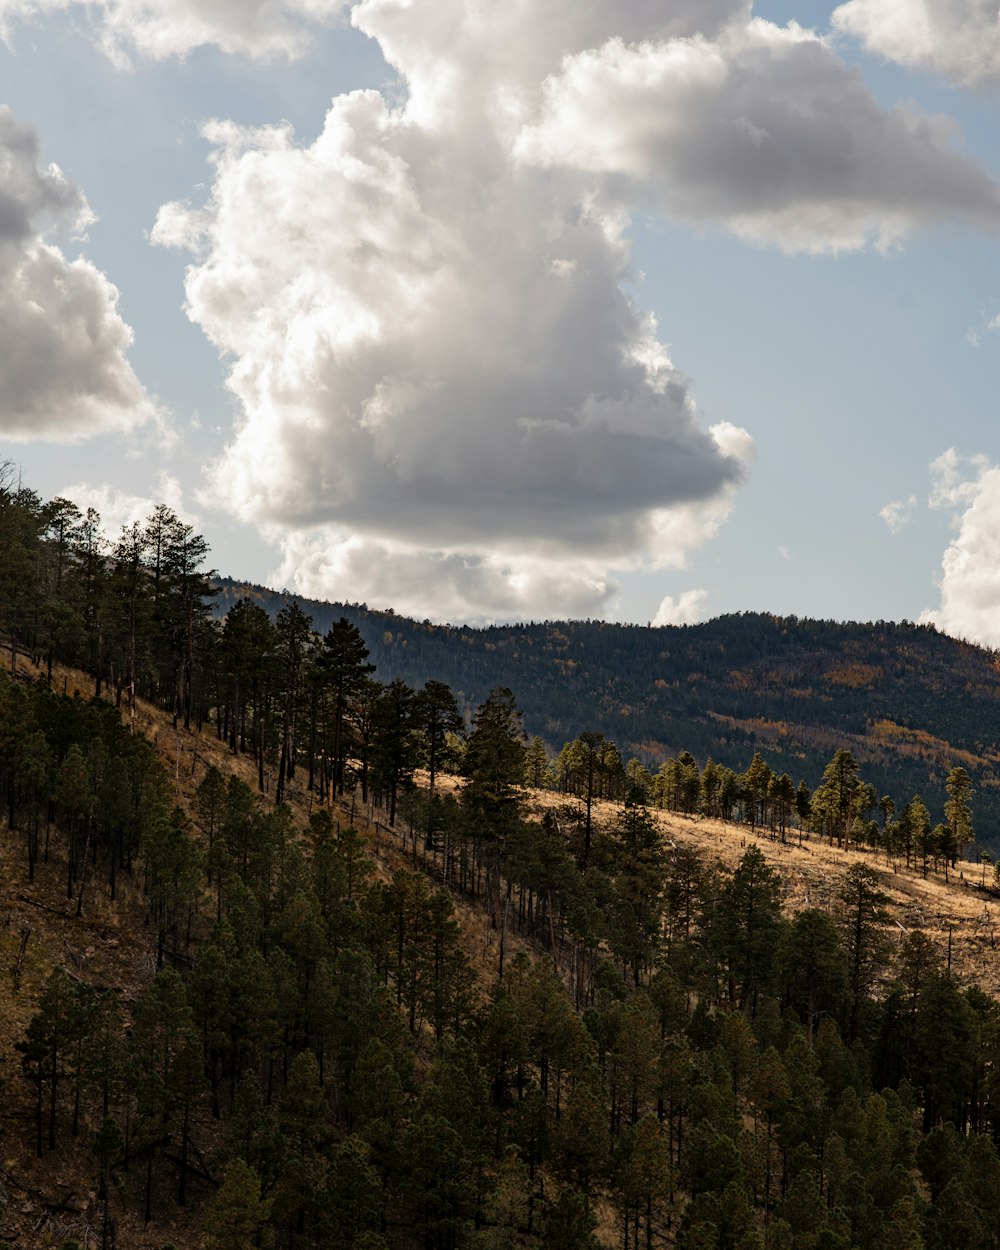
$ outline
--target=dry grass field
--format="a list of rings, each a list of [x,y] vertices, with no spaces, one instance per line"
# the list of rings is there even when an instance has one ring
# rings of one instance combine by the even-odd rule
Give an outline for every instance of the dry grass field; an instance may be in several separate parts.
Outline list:
[[[789,829],[785,843],[761,829],[752,837],[748,827],[702,817],[657,811],[656,818],[668,842],[693,848],[709,863],[733,869],[751,843],[757,845],[771,866],[781,874],[787,912],[793,913],[807,905],[833,911],[842,876],[853,863],[862,862],[875,869],[890,900],[891,927],[901,941],[906,932],[920,929],[939,945],[943,958],[947,958],[950,931],[952,970],[964,983],[974,984],[1000,998],[1000,968],[996,950],[1000,932],[1000,893],[992,885],[992,870],[987,868],[984,886],[982,866],[968,862],[960,863],[947,882],[932,873],[925,879],[919,871],[868,850],[843,850],[807,833],[799,845],[799,831]],[[565,796],[536,791],[532,799],[539,810],[566,802]],[[595,805],[595,820],[612,821],[617,809],[609,803]]]

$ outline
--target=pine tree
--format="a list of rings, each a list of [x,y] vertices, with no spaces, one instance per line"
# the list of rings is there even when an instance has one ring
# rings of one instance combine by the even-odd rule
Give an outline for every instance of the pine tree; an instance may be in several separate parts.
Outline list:
[[[884,951],[884,909],[889,897],[881,887],[879,875],[867,865],[855,863],[848,869],[838,894],[841,906],[841,925],[847,958],[849,1011],[849,1038],[853,1043],[860,1034],[863,1007],[873,982],[877,977]]]
[[[324,682],[332,701],[332,729],[330,775],[334,794],[343,795],[345,787],[346,765],[353,739],[355,704],[371,674],[375,671],[375,665],[368,662],[369,651],[359,630],[342,616],[328,631],[323,640],[323,649],[319,662]]]
[[[206,1250],[255,1250],[259,1245],[258,1234],[267,1221],[272,1203],[261,1196],[261,1181],[254,1169],[238,1157],[229,1164],[220,1188],[209,1204],[202,1220]]]
[[[780,928],[780,877],[767,863],[758,847],[750,846],[722,890],[714,923],[717,948],[725,961],[729,980],[730,1000],[735,1000],[738,986],[738,1005],[755,1010],[758,996],[769,987]]]
[[[500,923],[501,862],[507,846],[523,816],[522,790],[525,753],[521,718],[512,693],[507,689],[494,690],[477,711],[462,764],[466,780],[461,799],[463,814],[476,839],[486,850],[487,876],[487,893],[493,927]]]
[[[945,784],[949,798],[945,806],[945,816],[950,835],[949,856],[950,862],[953,868],[957,859],[963,855],[966,847],[975,841],[972,824],[972,814],[970,799],[973,792],[968,774],[963,767],[954,767],[950,772]]]

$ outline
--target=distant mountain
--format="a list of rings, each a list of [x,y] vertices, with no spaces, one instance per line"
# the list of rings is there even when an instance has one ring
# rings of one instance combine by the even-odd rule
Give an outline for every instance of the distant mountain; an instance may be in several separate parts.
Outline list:
[[[251,596],[273,616],[293,597],[323,633],[341,615],[358,625],[382,681],[399,677],[416,686],[431,677],[449,683],[469,715],[494,686],[509,686],[517,696],[528,734],[539,734],[554,752],[584,729],[598,730],[616,741],[624,757],[637,754],[651,768],[686,749],[702,764],[709,757],[741,770],[758,749],[773,769],[814,786],[835,749],[848,747],[879,794],[890,794],[899,806],[919,792],[938,821],[944,801],[943,784],[950,767],[965,766],[976,789],[974,805],[979,843],[1000,846],[1000,661],[997,654],[908,622],[841,623],[750,613],[728,615],[694,626],[648,627],[592,621],[561,621],[475,628],[433,625],[355,604],[329,604],[221,579],[218,611],[223,614],[240,596]]]

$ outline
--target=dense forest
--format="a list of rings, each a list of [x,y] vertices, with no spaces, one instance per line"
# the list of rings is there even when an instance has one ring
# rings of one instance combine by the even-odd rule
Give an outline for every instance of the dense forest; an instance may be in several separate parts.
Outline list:
[[[820,767],[788,774],[751,750],[738,769],[678,747],[662,760],[624,750],[596,719],[554,751],[538,732],[528,739],[515,695],[498,685],[471,709],[438,677],[416,687],[389,671],[346,615],[320,623],[293,602],[272,617],[248,596],[217,615],[204,541],[166,509],[107,544],[97,518],[7,483],[0,490],[0,608],[11,673],[0,678],[0,793],[3,797],[2,994],[0,1236],[14,1246],[165,1247],[167,1241],[214,1250],[468,1250],[680,1247],[684,1250],[978,1250],[1000,1245],[1000,1003],[959,980],[939,943],[917,926],[890,934],[886,873],[947,876],[971,845],[980,820],[980,779],[957,758],[918,793],[882,791],[835,725]],[[781,874],[759,849],[806,840],[842,848],[844,867],[825,905],[787,911]],[[664,836],[658,808],[718,823],[745,845],[733,869]],[[113,981],[99,969],[112,917],[121,941],[148,952]]]
[[[849,748],[878,792],[905,796],[940,787],[951,768],[962,765],[976,778],[980,841],[1000,850],[1000,678],[994,653],[952,639],[929,626],[884,622],[857,624],[743,613],[692,626],[655,628],[596,621],[551,622],[474,628],[431,625],[353,604],[330,604],[299,600],[321,632],[342,615],[359,629],[381,674],[417,685],[431,677],[451,685],[467,715],[497,686],[516,690],[529,733],[540,735],[552,752],[587,729],[599,731],[652,768],[687,749],[702,763],[709,757],[739,771],[758,749],[775,771],[816,778],[836,748]],[[273,617],[289,599],[262,588],[221,580],[217,611],[222,612],[240,597],[249,596]]]

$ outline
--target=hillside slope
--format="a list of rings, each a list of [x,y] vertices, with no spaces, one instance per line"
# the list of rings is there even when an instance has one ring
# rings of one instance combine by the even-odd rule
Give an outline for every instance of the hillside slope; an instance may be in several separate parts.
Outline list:
[[[981,845],[1000,846],[1000,671],[995,654],[910,622],[838,623],[749,613],[726,616],[695,626],[655,628],[602,622],[547,622],[480,628],[431,625],[355,604],[333,604],[299,599],[320,633],[342,615],[360,629],[382,680],[399,678],[418,686],[430,677],[450,684],[469,713],[497,685],[513,689],[523,710],[527,733],[540,735],[554,752],[583,730],[596,730],[615,740],[626,758],[633,753],[654,766],[684,750],[742,770],[758,749],[773,769],[814,785],[837,748],[851,749],[866,780],[901,804],[919,792],[938,819],[947,771],[960,764],[974,780],[977,837]],[[291,596],[222,579],[216,609],[221,615],[242,595],[252,598],[274,616]]]
[[[76,1243],[133,1250],[202,1246],[206,1210],[223,1175],[229,1118],[236,1107],[224,1098],[221,1122],[203,1092],[192,1110],[191,1135],[201,1167],[186,1207],[171,1199],[170,1182],[176,1161],[164,1146],[153,1217],[147,1224],[142,1217],[144,1167],[114,1167],[113,1238],[109,1240],[96,1185],[94,1090],[85,1094],[81,1136],[67,1130],[72,1109],[68,1071],[61,1079],[57,1148],[35,1152],[34,1087],[25,1077],[16,1044],[23,1037],[54,970],[62,968],[75,984],[118,997],[131,1020],[155,984],[156,963],[144,869],[122,877],[116,901],[109,900],[105,883],[94,879],[81,917],[63,889],[63,837],[53,830],[51,862],[39,864],[34,882],[28,880],[24,863],[24,833],[0,825],[0,855],[6,870],[0,893],[0,960],[11,975],[0,991],[0,1088],[7,1131],[0,1177],[0,1236],[14,1246]],[[871,866],[886,897],[890,943],[874,976],[880,998],[890,983],[904,938],[926,938],[925,957],[949,968],[958,981],[996,995],[999,985],[992,956],[996,942],[997,895],[974,868],[947,885],[868,853],[840,851],[815,838],[752,836],[747,827],[671,813],[651,813],[666,848],[690,850],[709,870],[699,895],[709,917],[713,872],[730,881],[750,846],[756,847],[780,881],[782,909],[788,918],[809,907],[837,917],[845,875],[854,865]],[[140,700],[133,726],[156,748],[172,799],[194,815],[197,788],[212,767],[252,785],[256,773],[249,758],[231,754],[212,732],[176,730],[168,713]],[[375,881],[391,889],[411,890],[420,870],[438,879],[436,856],[423,839],[385,828],[383,810],[352,803],[334,808],[337,821],[355,820],[367,849]],[[456,935],[473,971],[472,999],[483,1012],[483,1037],[490,1038],[490,1012],[503,1009],[495,983],[504,936],[491,927],[483,902],[454,893]],[[541,957],[530,975],[543,985],[553,958],[564,980],[572,984],[580,953],[562,930],[553,949],[519,936],[525,891],[522,882],[505,942],[516,988],[529,966],[513,963],[518,952]],[[212,955],[213,892],[202,884],[189,942],[173,952],[198,1003],[199,970]],[[463,1241],[471,1246],[538,1245],[523,1231],[523,1210],[507,1215],[500,1182],[488,1212],[490,1240]],[[390,1237],[329,1244],[413,1250],[404,1208],[390,1207]],[[296,842],[305,845],[308,816],[316,808],[316,798],[298,783],[287,790]],[[431,1068],[431,1036],[421,1029],[401,1049],[416,1058],[412,1081],[423,1082]],[[528,795],[537,830],[549,813],[565,817],[566,796],[536,791]],[[618,1217],[612,1203],[596,1203],[601,1246],[619,1244]],[[649,1008],[645,991],[636,990],[636,1006],[615,1005],[603,989],[590,1016]],[[56,669],[56,680],[70,696],[86,696],[90,683],[71,671]],[[620,805],[596,804],[595,823],[610,832],[623,817]],[[347,1150],[339,1128],[323,1150]],[[519,1106],[512,1093],[499,1103],[512,1118]],[[378,1121],[355,1129],[380,1142]],[[683,1028],[696,1026],[679,1004],[674,1004]],[[275,880],[273,902],[280,917],[283,889]],[[442,778],[442,788],[453,793],[458,781]],[[527,981],[528,1006],[537,982]],[[394,1202],[413,1203],[406,1190]],[[205,834],[196,827],[195,835],[204,850]],[[632,1052],[622,1043],[619,1064]],[[274,935],[284,932],[285,922],[275,922]]]

